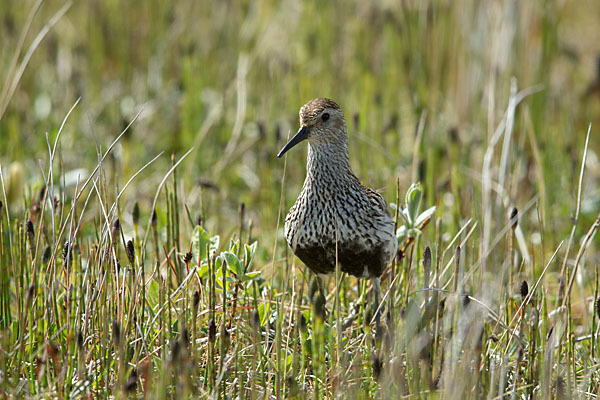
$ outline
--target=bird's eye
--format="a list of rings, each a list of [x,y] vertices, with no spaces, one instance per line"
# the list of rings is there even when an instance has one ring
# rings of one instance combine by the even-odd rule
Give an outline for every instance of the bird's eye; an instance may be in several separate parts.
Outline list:
[[[327,121],[329,118],[330,117],[329,113],[323,113],[321,117],[323,121]]]

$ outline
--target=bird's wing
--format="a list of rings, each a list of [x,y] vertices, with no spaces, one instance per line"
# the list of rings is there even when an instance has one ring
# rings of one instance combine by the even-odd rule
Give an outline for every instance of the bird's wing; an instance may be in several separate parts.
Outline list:
[[[390,214],[385,201],[383,197],[378,193],[374,190],[368,187],[365,187],[367,195],[368,195],[369,199],[373,205],[374,205],[382,211],[387,215],[390,216]]]

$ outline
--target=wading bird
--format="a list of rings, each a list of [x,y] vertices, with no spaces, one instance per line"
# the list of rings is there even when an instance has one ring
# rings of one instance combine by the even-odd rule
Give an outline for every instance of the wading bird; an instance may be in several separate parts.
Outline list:
[[[326,98],[316,98],[302,106],[299,113],[300,129],[280,151],[277,157],[281,157],[290,149],[306,139],[308,143],[307,172],[301,192],[285,218],[285,238],[294,253],[309,269],[318,274],[334,273],[338,262],[341,270],[357,277],[370,278],[376,293],[375,301],[376,307],[380,296],[380,276],[396,254],[398,245],[394,230],[396,225],[388,212],[386,204],[382,196],[373,190],[362,185],[351,169],[348,152],[346,124],[342,110],[334,101]]]

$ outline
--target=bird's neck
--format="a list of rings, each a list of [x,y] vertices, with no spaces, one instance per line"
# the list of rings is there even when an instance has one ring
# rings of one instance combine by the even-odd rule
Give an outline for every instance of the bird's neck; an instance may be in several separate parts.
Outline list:
[[[308,147],[307,168],[307,179],[316,179],[317,182],[324,180],[318,178],[334,176],[338,179],[346,177],[350,178],[354,177],[350,164],[347,145],[344,141],[339,143],[309,143]]]

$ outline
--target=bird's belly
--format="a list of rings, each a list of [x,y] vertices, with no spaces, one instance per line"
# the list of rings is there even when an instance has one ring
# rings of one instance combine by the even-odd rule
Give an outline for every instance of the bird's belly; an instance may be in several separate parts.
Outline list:
[[[335,242],[326,244],[314,243],[298,244],[294,252],[310,269],[316,273],[325,274],[331,273],[335,271],[336,260],[339,263],[341,271],[359,277],[365,277],[380,276],[387,265],[389,257],[383,245],[380,244],[369,247],[365,247],[355,243],[338,243],[336,248]]]
[[[395,236],[393,220],[387,216],[375,216],[362,213],[343,213],[330,207],[317,207],[308,202],[301,196],[286,218],[285,231],[286,240],[296,255],[314,272],[324,274],[335,272],[336,259],[342,271],[358,277],[367,277],[380,276],[385,268],[393,259],[396,253],[397,241]]]

